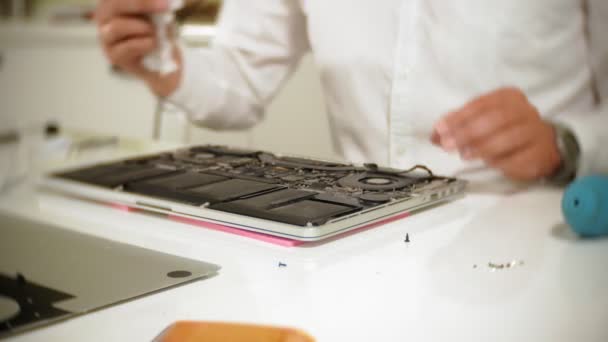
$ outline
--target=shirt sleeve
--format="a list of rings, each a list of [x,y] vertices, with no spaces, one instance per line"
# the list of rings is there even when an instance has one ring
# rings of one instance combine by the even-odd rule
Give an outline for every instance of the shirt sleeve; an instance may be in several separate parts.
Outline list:
[[[300,7],[300,2],[293,0],[225,0],[217,26],[216,36],[209,48],[201,49],[190,49],[182,47],[183,70],[180,84],[174,93],[166,99],[184,110],[195,124],[218,130],[227,129],[244,129],[252,126],[261,120],[264,114],[264,109],[277,92],[281,85],[293,71],[302,57],[309,49],[305,17]]]
[[[593,81],[598,103],[597,109],[592,113],[580,113],[573,115],[564,116],[558,120],[571,129],[576,137],[580,148],[579,166],[577,172],[577,177],[585,176],[591,174],[608,174],[608,38],[606,34],[608,30],[608,0],[586,0],[588,25],[588,33],[590,63],[594,77]]]

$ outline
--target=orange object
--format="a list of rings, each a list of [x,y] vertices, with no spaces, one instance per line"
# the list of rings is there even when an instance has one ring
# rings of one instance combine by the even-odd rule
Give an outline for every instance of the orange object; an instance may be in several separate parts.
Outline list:
[[[180,321],[173,324],[163,331],[153,342],[261,342],[314,342],[315,340],[307,334],[296,329],[254,325],[225,323],[186,321]]]

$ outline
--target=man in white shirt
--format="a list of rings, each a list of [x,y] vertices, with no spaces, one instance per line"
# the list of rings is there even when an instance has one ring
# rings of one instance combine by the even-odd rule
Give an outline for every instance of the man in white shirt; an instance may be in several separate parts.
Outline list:
[[[401,168],[423,163],[441,173],[462,175],[468,170],[490,167],[515,180],[551,179],[562,181],[592,173],[608,173],[608,107],[602,104],[608,97],[608,42],[606,38],[608,2],[601,0],[468,0],[464,1],[440,0],[225,0],[213,46],[201,52],[175,47],[179,68],[177,72],[163,77],[142,67],[141,59],[156,47],[153,27],[144,15],[167,10],[167,0],[100,0],[96,17],[104,50],[112,63],[141,78],[157,94],[182,107],[196,123],[216,129],[249,128],[261,119],[265,108],[305,53],[312,52],[321,74],[335,147],[346,159],[356,162],[375,162]]]

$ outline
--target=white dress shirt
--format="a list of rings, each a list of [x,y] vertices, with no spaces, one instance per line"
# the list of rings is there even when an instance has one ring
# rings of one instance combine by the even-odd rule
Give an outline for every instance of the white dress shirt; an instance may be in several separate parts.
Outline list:
[[[573,130],[583,150],[578,175],[608,171],[608,114],[600,102],[608,96],[608,0],[380,0],[225,0],[214,43],[208,50],[184,51],[184,70],[181,85],[168,99],[186,110],[195,123],[217,129],[233,129],[251,127],[263,117],[264,109],[306,53],[311,52],[320,71],[335,148],[347,161],[372,162],[402,168],[424,163],[442,174],[466,174],[465,170],[484,169],[480,163],[466,163],[434,146],[429,141],[433,124],[441,117],[478,96],[505,86],[514,86],[522,89],[544,117],[561,122]]]

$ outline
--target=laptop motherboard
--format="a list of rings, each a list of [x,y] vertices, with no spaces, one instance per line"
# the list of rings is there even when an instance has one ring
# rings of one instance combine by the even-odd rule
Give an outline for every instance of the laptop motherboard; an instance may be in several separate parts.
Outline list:
[[[391,202],[418,196],[425,191],[444,187],[457,179],[436,176],[426,167],[417,165],[406,171],[380,167],[374,164],[354,165],[304,158],[280,156],[267,152],[206,145],[100,165],[61,173],[53,176],[105,188],[202,207],[305,227],[318,226],[339,218],[385,205]]]

